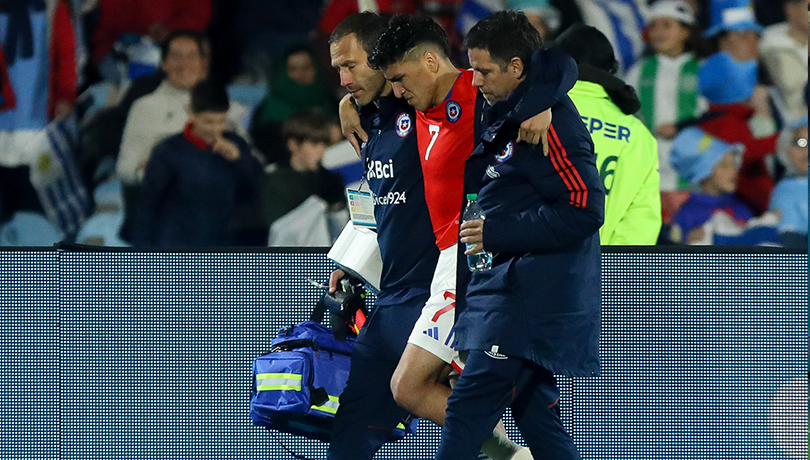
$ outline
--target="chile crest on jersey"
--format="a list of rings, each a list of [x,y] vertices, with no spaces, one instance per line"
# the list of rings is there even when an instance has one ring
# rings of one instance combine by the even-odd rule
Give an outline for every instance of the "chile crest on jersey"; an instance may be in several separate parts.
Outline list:
[[[447,118],[451,123],[455,123],[460,119],[462,110],[460,105],[456,101],[450,100],[446,106],[446,114]]]
[[[412,124],[410,116],[407,112],[403,112],[397,117],[396,124],[396,130],[397,134],[401,137],[405,137],[411,132],[412,128]]]
[[[514,149],[514,145],[512,141],[509,141],[505,146],[502,151],[495,155],[495,159],[498,163],[502,163],[510,159],[513,153]]]

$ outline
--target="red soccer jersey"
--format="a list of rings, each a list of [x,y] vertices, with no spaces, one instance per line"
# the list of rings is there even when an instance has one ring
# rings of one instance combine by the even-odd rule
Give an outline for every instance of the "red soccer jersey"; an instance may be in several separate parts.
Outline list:
[[[448,97],[440,104],[423,112],[417,111],[417,137],[425,184],[425,196],[438,248],[443,250],[455,244],[459,238],[459,219],[462,206],[465,162],[475,147],[474,131],[475,121],[475,108],[478,91],[472,84],[473,72],[469,70],[463,72],[456,81]]]

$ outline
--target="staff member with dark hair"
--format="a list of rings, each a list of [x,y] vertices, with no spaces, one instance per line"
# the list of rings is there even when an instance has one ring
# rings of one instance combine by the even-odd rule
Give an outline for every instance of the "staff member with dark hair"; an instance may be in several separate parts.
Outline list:
[[[600,251],[598,231],[604,217],[604,194],[596,168],[593,143],[571,100],[562,93],[552,106],[553,120],[548,134],[550,150],[548,158],[516,140],[521,121],[528,117],[537,99],[546,96],[533,90],[528,83],[557,59],[567,59],[567,68],[575,67],[574,61],[556,49],[540,51],[542,40],[523,14],[505,10],[488,16],[471,29],[467,37],[468,54],[474,74],[473,82],[493,105],[487,113],[482,139],[466,166],[480,173],[467,176],[482,178],[478,197],[487,219],[464,222],[461,227],[461,242],[476,246],[467,250],[467,255],[483,250],[494,253],[492,269],[473,273],[466,294],[466,305],[456,320],[457,350],[467,352],[466,366],[448,401],[447,415],[436,459],[475,459],[478,448],[510,405],[517,425],[536,459],[573,460],[581,457],[559,418],[559,393],[554,375],[590,376],[599,374],[598,346],[600,329]],[[464,185],[470,193],[475,184]]]

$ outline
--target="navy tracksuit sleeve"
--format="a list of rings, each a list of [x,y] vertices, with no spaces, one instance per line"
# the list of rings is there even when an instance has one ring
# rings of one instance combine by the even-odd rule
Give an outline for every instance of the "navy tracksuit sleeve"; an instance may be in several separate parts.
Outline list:
[[[517,121],[523,121],[552,107],[572,89],[578,79],[578,68],[575,61],[565,53],[557,48],[551,48],[537,51],[533,53],[528,78],[529,88],[514,111],[511,117]]]
[[[597,232],[604,220],[604,195],[599,177],[592,159],[583,156],[577,159],[572,158],[570,166],[552,174],[526,174],[535,189],[543,191],[544,201],[538,208],[525,211],[488,217],[485,222],[483,240],[484,246],[488,251],[521,254],[531,252],[547,252],[579,242]],[[537,161],[554,161],[549,157],[535,154]]]

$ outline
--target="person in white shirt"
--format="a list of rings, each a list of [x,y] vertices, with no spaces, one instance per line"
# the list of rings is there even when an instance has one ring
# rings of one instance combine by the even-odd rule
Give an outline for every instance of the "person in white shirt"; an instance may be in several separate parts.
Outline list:
[[[677,123],[697,117],[707,108],[707,104],[699,95],[697,89],[697,76],[700,65],[696,50],[699,46],[700,36],[692,7],[685,0],[661,0],[651,6],[647,19],[646,36],[653,53],[641,59],[628,73],[626,82],[637,89],[641,105],[638,116],[657,138],[662,191],[677,190],[685,186],[669,163],[671,139],[677,134]]]
[[[125,185],[138,184],[142,181],[145,169],[153,148],[161,141],[170,136],[181,132],[187,123],[191,89],[199,82],[207,77],[210,59],[209,52],[210,47],[202,34],[195,31],[179,30],[171,33],[163,45],[161,67],[166,74],[164,81],[154,92],[135,101],[128,115],[124,131],[116,168],[117,175]],[[228,114],[229,124],[228,129],[243,135],[245,131],[241,122],[245,114],[245,108],[237,104],[232,104]]]
[[[781,103],[782,115],[789,122],[799,119],[807,114],[807,107],[804,91],[807,84],[808,64],[808,17],[804,0],[783,0],[783,7],[787,21],[773,25],[765,29],[760,40],[760,56],[770,75],[776,87]]]

